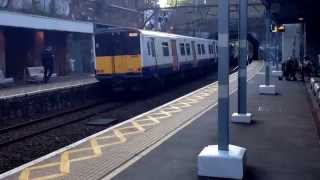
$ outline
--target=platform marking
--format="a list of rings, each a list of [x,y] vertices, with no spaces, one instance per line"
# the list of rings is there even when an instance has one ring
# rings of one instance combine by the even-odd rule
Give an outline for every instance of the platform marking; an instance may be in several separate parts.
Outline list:
[[[103,155],[103,148],[125,143],[127,140],[126,136],[145,132],[145,127],[155,126],[161,123],[161,120],[168,119],[175,114],[180,112],[187,108],[190,108],[194,104],[201,102],[202,100],[216,92],[217,88],[215,84],[214,86],[205,90],[205,92],[196,93],[196,94],[189,97],[184,98],[179,101],[172,104],[166,106],[155,112],[151,113],[142,119],[139,119],[126,124],[113,130],[113,134],[104,136],[103,135],[90,139],[90,147],[80,148],[75,148],[68,151],[63,152],[60,157],[60,162],[45,164],[47,165],[37,165],[27,168],[22,171],[20,175],[19,180],[42,180],[53,179],[70,174],[70,167],[72,163],[91,159],[98,158]],[[47,168],[51,168],[54,167],[59,167],[60,173],[51,175],[34,178],[30,178],[31,172],[34,170],[43,170]],[[80,157],[76,158],[70,159],[71,155],[77,153],[84,152],[87,151],[93,152],[93,155]],[[98,141],[107,139],[116,139],[116,141],[109,143],[102,144]],[[124,130],[134,129],[134,131],[124,132]]]
[[[112,130],[112,134],[108,131],[103,134],[93,137],[82,144],[89,143],[89,147],[80,148],[78,147],[64,151],[60,156],[60,162],[49,163],[40,165],[36,165],[29,167],[25,168],[21,171],[19,176],[19,180],[44,180],[60,178],[63,176],[66,176],[70,174],[70,170],[72,163],[82,161],[98,158],[103,155],[103,148],[118,145],[127,142],[126,136],[143,133],[145,132],[145,127],[155,126],[161,123],[161,120],[168,119],[174,114],[182,111],[190,107],[194,104],[198,103],[217,92],[217,83],[209,85],[201,90],[194,93],[189,96],[185,96],[172,103],[168,103],[161,108],[142,117],[144,119],[137,119],[124,123],[120,127],[116,127]],[[54,174],[33,178],[31,178],[31,172],[35,170],[42,170],[55,167],[58,167],[60,173]],[[87,151],[94,153],[92,155],[84,155],[83,157],[73,158],[71,156],[72,154],[82,152]],[[99,140],[106,140],[109,139],[115,139],[115,141],[103,144],[99,143]],[[230,80],[234,82],[237,78],[237,75],[232,74]],[[129,129],[134,129],[134,131],[122,132]]]

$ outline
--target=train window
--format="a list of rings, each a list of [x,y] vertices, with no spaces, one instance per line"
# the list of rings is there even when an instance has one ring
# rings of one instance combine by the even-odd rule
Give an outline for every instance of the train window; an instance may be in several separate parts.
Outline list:
[[[201,48],[202,54],[206,54],[205,49],[205,48],[204,44],[201,44]]]
[[[213,46],[209,45],[208,44],[209,54],[212,54],[212,47]]]
[[[186,52],[185,51],[185,45],[186,44],[182,43],[180,45],[180,52],[182,56],[185,56]]]
[[[150,42],[147,42],[147,48],[149,57],[151,55],[151,51]]]
[[[202,45],[198,44],[197,43],[198,53],[199,55],[203,54],[201,52],[201,46]]]
[[[169,56],[169,46],[168,42],[163,42],[162,45],[163,52],[163,56]]]
[[[186,52],[189,57],[191,55],[191,51],[190,44],[188,42],[186,45]]]
[[[128,36],[128,32],[120,32],[116,33],[105,33],[96,35],[95,39],[98,46],[96,46],[96,55],[99,56],[109,56],[128,55],[135,55],[140,54],[140,39],[139,34],[135,37],[130,37]]]

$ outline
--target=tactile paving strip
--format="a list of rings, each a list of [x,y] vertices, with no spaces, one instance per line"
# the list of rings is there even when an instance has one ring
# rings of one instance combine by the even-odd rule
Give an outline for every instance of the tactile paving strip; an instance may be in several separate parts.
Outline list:
[[[142,151],[158,141],[166,135],[173,131],[191,118],[211,105],[217,102],[217,98],[218,90],[217,83],[213,83],[188,95],[173,101],[165,105],[131,119],[119,125],[115,126],[100,133],[79,145],[63,152],[49,159],[33,165],[6,177],[6,179],[33,180],[66,179],[100,179],[110,172],[135,156]],[[248,69],[248,78],[254,77],[260,70],[263,64],[260,62],[254,62]],[[237,73],[230,75],[230,91],[237,89]]]

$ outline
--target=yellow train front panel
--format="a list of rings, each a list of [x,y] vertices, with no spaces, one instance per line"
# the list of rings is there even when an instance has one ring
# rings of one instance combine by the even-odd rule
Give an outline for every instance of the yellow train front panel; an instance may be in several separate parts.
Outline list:
[[[96,67],[97,75],[106,75],[117,74],[136,73],[140,73],[142,68],[141,61],[141,55],[121,55],[119,56],[111,56],[97,57],[96,60]]]
[[[96,57],[96,74],[99,75],[110,75],[114,73],[114,57],[112,56],[104,56],[100,57]]]

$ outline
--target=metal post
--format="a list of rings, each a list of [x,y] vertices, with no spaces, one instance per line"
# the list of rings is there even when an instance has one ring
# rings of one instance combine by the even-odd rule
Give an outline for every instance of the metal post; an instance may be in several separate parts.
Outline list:
[[[248,11],[248,0],[240,0],[240,23],[239,27],[240,31],[239,33],[240,39],[239,64],[238,84],[239,88],[238,93],[238,113],[241,114],[246,114],[247,112],[247,52],[247,31]]]
[[[218,110],[218,146],[219,150],[229,151],[229,0],[219,0],[218,26],[219,55],[218,72],[219,87]]]
[[[279,70],[280,56],[280,41],[281,43],[280,39],[281,41],[280,37],[281,33],[277,33],[275,34],[276,38],[276,42],[275,46],[276,50],[276,70]]]
[[[265,85],[269,86],[270,84],[270,32],[271,34],[270,30],[271,20],[270,13],[270,9],[267,9],[266,12],[266,48],[265,52],[266,56],[265,59],[266,57],[265,76]]]
[[[301,33],[300,31],[300,61],[303,65],[304,55],[305,57],[304,46],[304,31],[305,33],[304,27],[305,29],[304,23],[301,23],[300,26],[301,26],[300,29]]]
[[[96,49],[95,34],[93,34],[91,38],[92,38],[92,63],[94,67],[94,70],[96,70],[96,50],[94,49]]]
[[[307,51],[307,26],[306,22],[303,24],[304,28],[304,40],[303,38],[304,44],[304,56],[308,56]]]

